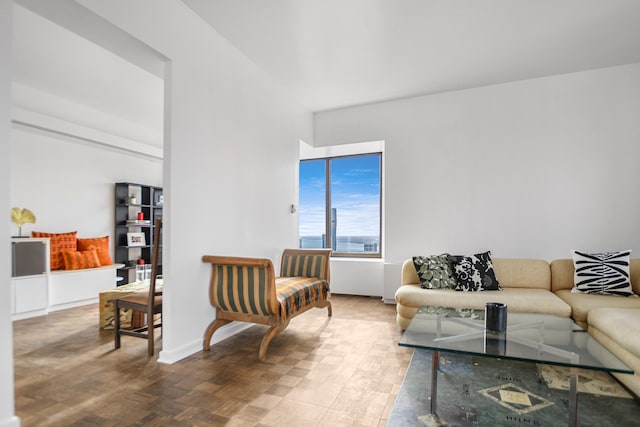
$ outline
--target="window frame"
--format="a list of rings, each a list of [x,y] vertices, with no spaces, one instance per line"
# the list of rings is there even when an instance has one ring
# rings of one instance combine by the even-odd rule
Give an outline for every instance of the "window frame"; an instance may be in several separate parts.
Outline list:
[[[331,257],[344,258],[365,258],[382,259],[382,244],[383,240],[382,231],[382,216],[383,208],[382,204],[383,198],[382,190],[383,178],[383,166],[382,168],[383,155],[383,151],[373,151],[371,152],[342,155],[319,157],[299,160],[299,163],[321,160],[324,161],[325,179],[325,236],[327,236],[325,242],[330,242],[330,249],[333,245],[331,230],[331,212],[332,208],[331,201],[331,160],[338,159],[360,157],[378,155],[379,180],[378,184],[379,188],[379,207],[378,240],[378,252],[342,252],[332,251]],[[300,232],[298,229],[298,235],[300,240]]]

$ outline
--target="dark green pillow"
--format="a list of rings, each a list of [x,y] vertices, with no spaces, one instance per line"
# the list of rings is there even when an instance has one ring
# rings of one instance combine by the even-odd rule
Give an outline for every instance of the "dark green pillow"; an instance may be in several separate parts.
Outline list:
[[[437,289],[442,288],[455,289],[457,285],[449,255],[445,253],[441,255],[423,256],[413,256],[413,263],[421,283],[421,287],[425,289]]]

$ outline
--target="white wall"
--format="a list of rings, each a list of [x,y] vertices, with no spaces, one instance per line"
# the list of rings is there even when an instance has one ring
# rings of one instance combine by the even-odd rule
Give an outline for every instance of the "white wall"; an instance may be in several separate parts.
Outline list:
[[[379,259],[333,258],[331,261],[331,292],[337,294],[359,295],[372,296],[383,296],[383,285],[384,263]]]
[[[1,238],[4,243],[0,245],[0,344],[0,399],[0,427],[16,427],[20,424],[19,419],[15,417],[14,400],[13,340],[10,301],[10,272],[9,229],[5,227],[5,232],[0,233]],[[10,146],[11,78],[11,42],[12,36],[11,29],[12,1],[6,0],[0,0],[0,224],[8,224],[10,220],[9,190]]]
[[[289,213],[289,207],[295,200],[298,141],[311,139],[311,114],[297,105],[263,73],[182,3],[176,0],[159,2],[148,0],[135,2],[123,1],[78,0],[79,2],[168,58],[165,74],[165,105],[166,109],[164,190],[165,198],[164,260],[165,296],[162,361],[174,361],[200,350],[204,329],[215,316],[208,300],[209,269],[200,260],[205,253],[267,257],[276,260],[284,247],[295,245],[297,241],[297,216]]]
[[[315,115],[315,146],[375,140],[385,140],[385,184],[386,188],[385,219],[385,266],[399,271],[397,265],[410,256],[443,253],[468,253],[491,250],[495,257],[568,258],[572,248],[593,251],[631,249],[640,257],[640,230],[636,225],[640,212],[640,198],[638,193],[640,144],[640,64],[617,67],[491,86],[320,113]],[[394,283],[385,282],[385,299],[392,298],[399,281],[399,276]]]
[[[49,232],[62,232],[77,231],[80,238],[110,236],[112,258],[114,253],[114,182],[130,182],[162,186],[162,161],[138,156],[110,149],[99,145],[84,143],[76,139],[43,132],[38,132],[30,128],[14,125],[12,133],[11,168],[11,207],[29,208],[36,216],[36,223],[23,225],[23,236],[34,230]],[[18,228],[12,223],[11,228],[13,235],[18,235]]]

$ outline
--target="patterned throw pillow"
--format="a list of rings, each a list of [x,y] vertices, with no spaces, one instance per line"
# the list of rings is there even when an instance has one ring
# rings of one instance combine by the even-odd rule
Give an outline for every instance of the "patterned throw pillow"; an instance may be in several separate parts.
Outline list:
[[[426,256],[413,256],[413,263],[421,283],[421,287],[425,289],[431,289],[446,288],[455,289],[457,283],[453,275],[452,267],[447,254]]]
[[[469,256],[450,256],[449,258],[452,264],[457,283],[456,291],[475,291],[502,290],[496,277],[491,260],[490,251]]]
[[[76,231],[64,233],[52,233],[33,231],[32,233],[32,237],[39,238],[43,238],[47,237],[50,238],[50,270],[57,270],[64,269],[64,262],[62,256],[61,251],[77,251],[77,246],[76,237],[77,233]]]
[[[112,261],[110,257],[109,250],[109,236],[106,236],[98,238],[77,238],[77,251],[85,251],[95,249],[97,253],[100,264],[102,266],[112,265]]]
[[[96,250],[92,249],[87,251],[61,251],[62,256],[64,263],[65,270],[73,270],[100,267],[100,262]]]
[[[636,296],[633,292],[630,280],[630,258],[631,250],[614,252],[596,253],[591,254],[574,250],[572,250],[572,255],[575,269],[574,278],[574,287],[571,293],[603,294],[625,296]]]

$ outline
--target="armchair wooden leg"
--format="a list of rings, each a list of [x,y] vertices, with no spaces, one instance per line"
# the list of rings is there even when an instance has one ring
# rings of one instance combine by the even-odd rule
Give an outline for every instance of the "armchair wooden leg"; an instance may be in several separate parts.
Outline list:
[[[210,324],[206,330],[203,342],[203,351],[210,351],[210,342],[212,337],[216,330],[225,325],[231,322],[230,320],[217,319],[210,323]]]
[[[331,317],[332,315],[332,307],[331,302],[327,301],[327,307],[328,313],[328,317]]]

